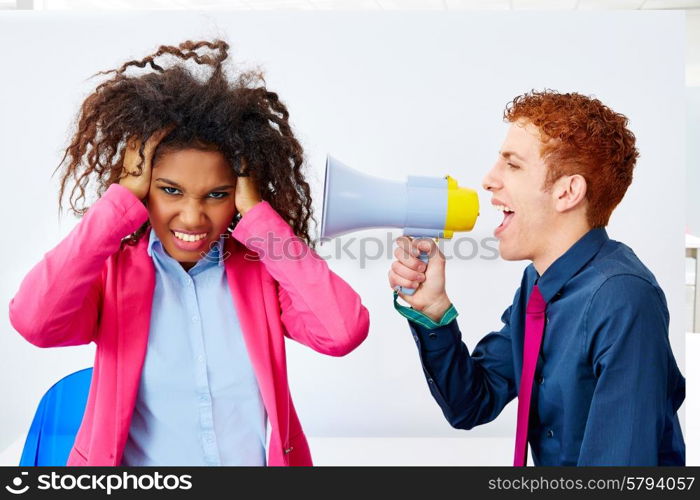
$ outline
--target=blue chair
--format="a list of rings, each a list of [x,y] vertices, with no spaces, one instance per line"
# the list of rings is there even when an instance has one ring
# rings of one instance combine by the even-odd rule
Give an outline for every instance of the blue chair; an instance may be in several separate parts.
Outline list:
[[[87,368],[66,376],[53,385],[41,399],[27,436],[19,466],[65,466],[83,417],[89,390],[93,368]]]

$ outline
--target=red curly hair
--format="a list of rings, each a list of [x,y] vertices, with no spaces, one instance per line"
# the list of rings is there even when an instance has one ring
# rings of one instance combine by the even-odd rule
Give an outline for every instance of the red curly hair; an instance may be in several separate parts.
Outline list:
[[[503,118],[510,123],[523,120],[537,126],[542,136],[542,145],[540,153],[548,168],[545,189],[549,189],[560,176],[578,174],[585,178],[587,185],[587,220],[591,228],[603,227],[607,225],[612,212],[622,199],[633,178],[633,170],[639,154],[635,146],[635,136],[627,127],[628,121],[627,117],[610,109],[597,99],[574,93],[563,94],[549,90],[540,91],[533,91],[516,97],[506,107]]]

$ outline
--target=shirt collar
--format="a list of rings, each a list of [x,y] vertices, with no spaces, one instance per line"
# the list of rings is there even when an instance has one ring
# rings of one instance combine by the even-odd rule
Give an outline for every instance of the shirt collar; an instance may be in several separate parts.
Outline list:
[[[156,244],[162,247],[162,245],[160,241],[156,235],[154,230],[150,227],[149,236],[149,240],[147,248],[147,252],[149,256],[153,257],[153,248]]]
[[[605,228],[595,228],[590,230],[553,263],[549,267],[541,277],[540,276],[537,283],[545,302],[549,303],[571,278],[592,259],[609,239]]]
[[[219,240],[214,243],[207,254],[195,264],[192,269],[205,266],[210,263],[215,263],[220,267],[224,266],[224,235]],[[151,227],[147,249],[148,254],[152,259],[154,250],[157,250],[160,255],[170,257],[165,251],[161,242],[154,231]]]

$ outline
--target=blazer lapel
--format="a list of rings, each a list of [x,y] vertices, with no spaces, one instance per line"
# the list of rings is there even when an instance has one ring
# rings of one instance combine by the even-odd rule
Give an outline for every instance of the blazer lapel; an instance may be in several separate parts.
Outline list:
[[[116,382],[117,428],[115,435],[117,450],[122,449],[128,435],[131,418],[137,397],[141,374],[146,355],[155,283],[155,271],[152,259],[147,252],[148,232],[140,240],[136,246],[121,254],[118,269],[117,295],[118,299],[118,317],[120,321],[118,328],[118,357]],[[114,457],[118,461],[121,457]]]
[[[250,358],[273,431],[278,430],[278,415],[271,355],[267,329],[267,320],[263,306],[264,302],[260,273],[260,265],[257,254],[249,251],[241,244],[227,237],[226,242],[225,263],[227,280],[241,327],[246,347]]]

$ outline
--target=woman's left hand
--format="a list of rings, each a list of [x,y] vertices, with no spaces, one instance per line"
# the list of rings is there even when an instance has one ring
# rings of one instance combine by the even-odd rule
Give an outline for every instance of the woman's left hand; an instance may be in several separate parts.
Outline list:
[[[235,191],[235,203],[237,211],[243,216],[256,205],[262,201],[255,177],[252,174],[248,169],[245,158],[241,160],[242,171],[247,172],[248,176],[238,176],[237,179]]]

